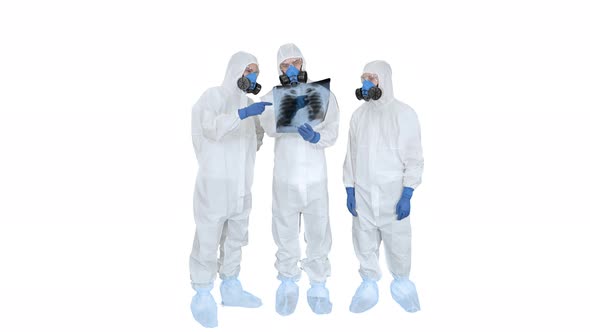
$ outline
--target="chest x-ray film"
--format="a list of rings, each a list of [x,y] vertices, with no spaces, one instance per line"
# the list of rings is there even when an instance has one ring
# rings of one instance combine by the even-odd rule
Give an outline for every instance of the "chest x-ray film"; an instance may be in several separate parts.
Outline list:
[[[296,133],[298,127],[306,123],[312,126],[312,127],[324,121],[328,108],[330,96],[330,78],[311,83],[301,83],[295,86],[277,86],[273,88],[273,94],[276,124],[276,132],[281,133]]]

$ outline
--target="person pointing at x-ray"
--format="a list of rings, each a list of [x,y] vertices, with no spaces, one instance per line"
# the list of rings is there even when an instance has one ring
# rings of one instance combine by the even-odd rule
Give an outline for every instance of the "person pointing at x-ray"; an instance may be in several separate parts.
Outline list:
[[[242,249],[248,242],[248,228],[252,199],[250,191],[253,179],[253,171],[256,152],[262,144],[263,133],[258,117],[270,103],[264,102],[255,103],[246,95],[250,93],[257,94],[262,86],[256,82],[259,72],[257,59],[253,55],[239,51],[230,58],[222,85],[206,90],[192,109],[192,140],[199,167],[194,194],[194,214],[196,229],[190,259],[190,276],[192,286],[196,293],[191,302],[191,308],[194,318],[205,327],[216,327],[218,323],[217,318],[217,305],[211,293],[217,273],[221,278],[220,291],[223,305],[254,308],[261,306],[261,299],[243,290],[239,277]]]

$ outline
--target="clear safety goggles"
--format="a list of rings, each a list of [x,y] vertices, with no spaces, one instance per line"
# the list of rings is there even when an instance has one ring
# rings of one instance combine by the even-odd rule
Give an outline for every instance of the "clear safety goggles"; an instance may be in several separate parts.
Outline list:
[[[376,84],[379,82],[378,75],[373,73],[363,73],[361,76],[361,81],[363,81],[367,80],[372,82]]]
[[[252,73],[259,73],[259,69],[258,66],[248,65],[245,69],[244,71],[245,75],[243,76],[246,76]]]
[[[292,65],[297,68],[302,68],[300,67],[302,64],[302,58],[291,58],[283,61],[280,65],[280,69],[284,72],[288,69],[290,65]]]

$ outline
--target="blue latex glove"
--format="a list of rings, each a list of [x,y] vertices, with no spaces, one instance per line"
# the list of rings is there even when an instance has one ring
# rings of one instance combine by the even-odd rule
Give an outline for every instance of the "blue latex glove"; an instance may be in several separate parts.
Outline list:
[[[398,217],[398,220],[401,220],[409,216],[411,207],[410,202],[414,189],[409,187],[404,187],[401,198],[400,199],[396,206],[396,213]]]
[[[265,106],[269,106],[273,104],[269,102],[258,102],[250,105],[244,108],[238,110],[239,115],[242,120],[250,116],[260,115],[260,114],[264,112],[265,108]]]
[[[298,126],[298,131],[304,140],[314,144],[320,141],[320,135],[318,132],[314,131],[312,127],[309,124],[305,123],[305,124],[299,127]]]
[[[354,187],[346,187],[347,197],[347,207],[350,213],[354,216],[358,216],[356,209],[355,191]]]
[[[309,102],[306,97],[308,97],[304,95],[300,96],[297,96],[295,99],[295,109],[298,110],[307,106]]]

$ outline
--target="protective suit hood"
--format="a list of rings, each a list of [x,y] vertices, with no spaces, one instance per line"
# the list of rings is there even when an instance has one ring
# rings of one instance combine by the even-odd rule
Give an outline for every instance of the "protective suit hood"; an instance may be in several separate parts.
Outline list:
[[[378,105],[387,103],[394,99],[394,96],[392,82],[392,73],[390,65],[386,62],[381,60],[378,60],[367,63],[364,68],[363,73],[373,73],[378,75],[379,83],[379,87],[383,93],[380,99],[376,100],[371,100],[369,103],[379,104]]]
[[[281,75],[284,73],[281,71],[280,64],[285,60],[291,58],[302,58],[302,66],[301,71],[305,71],[306,66],[306,62],[299,48],[295,44],[289,43],[281,46],[280,47],[277,54],[277,66],[278,74]]]
[[[230,58],[222,85],[226,89],[231,92],[246,93],[238,88],[237,84],[237,80],[243,75],[244,71],[249,64],[253,63],[259,65],[256,57],[251,54],[244,52],[237,52]]]

